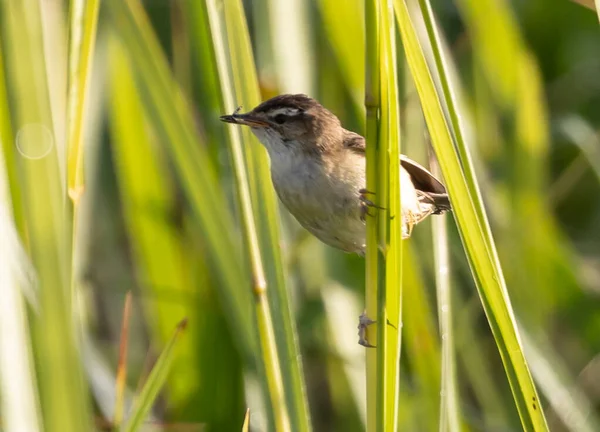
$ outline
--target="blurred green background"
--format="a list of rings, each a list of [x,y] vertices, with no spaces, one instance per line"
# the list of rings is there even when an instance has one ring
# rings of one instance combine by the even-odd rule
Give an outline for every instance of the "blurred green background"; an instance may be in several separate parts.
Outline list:
[[[2,423],[7,430],[81,431],[108,428],[115,415],[115,385],[125,295],[131,290],[125,406],[146,377],[180,321],[187,316],[188,326],[177,342],[166,383],[143,430],[240,431],[249,406],[252,431],[275,430],[265,395],[253,315],[253,300],[231,161],[232,138],[218,118],[239,104],[247,111],[260,101],[282,93],[307,93],[335,113],[348,129],[364,134],[364,4],[358,0],[192,0],[102,1],[100,6],[82,134],[85,191],[73,210],[67,196],[67,156],[73,76],[68,59],[75,28],[69,17],[80,2],[3,0],[0,10],[0,96],[2,243],[1,315]],[[431,3],[462,93],[462,115],[470,134],[469,143],[526,353],[551,430],[592,431],[600,427],[600,30],[595,12],[568,0],[492,1],[437,1]],[[268,159],[256,140],[244,133],[242,144],[269,287],[284,380],[296,392],[288,397],[294,426],[308,421],[303,412],[302,382],[314,431],[361,431],[365,429],[364,348],[357,346],[356,325],[364,304],[364,259],[326,247],[307,234],[283,208],[273,212],[277,204],[268,179]],[[453,219],[449,214],[450,274],[461,431],[513,431],[521,428],[500,358],[480,303]],[[436,299],[431,220],[418,225],[407,245],[404,264],[404,304],[399,431],[437,431],[440,417],[441,342]],[[430,153],[418,96],[403,57],[399,55],[402,152],[427,165]],[[250,37],[257,72],[252,67],[246,36]]]

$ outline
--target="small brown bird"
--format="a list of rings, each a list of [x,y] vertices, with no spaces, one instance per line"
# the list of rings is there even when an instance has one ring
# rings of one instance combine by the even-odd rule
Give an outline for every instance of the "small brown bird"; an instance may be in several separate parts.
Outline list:
[[[277,96],[264,102],[248,113],[225,115],[220,118],[225,122],[248,126],[266,148],[270,157],[272,181],[279,198],[301,225],[326,244],[347,252],[353,252],[364,255],[366,239],[365,218],[369,207],[376,207],[367,197],[365,163],[365,141],[363,137],[343,128],[338,118],[314,99],[302,94],[294,95],[285,94]],[[409,237],[414,226],[430,214],[440,214],[451,209],[445,186],[422,166],[402,155],[401,160],[401,202],[403,222],[403,238]]]

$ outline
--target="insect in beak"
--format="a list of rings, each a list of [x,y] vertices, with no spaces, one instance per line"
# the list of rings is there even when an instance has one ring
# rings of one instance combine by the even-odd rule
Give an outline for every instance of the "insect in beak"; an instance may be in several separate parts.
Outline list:
[[[244,125],[252,127],[266,127],[270,126],[268,122],[249,113],[243,114],[238,114],[242,107],[240,106],[230,115],[225,115],[220,117],[221,121],[234,124]]]

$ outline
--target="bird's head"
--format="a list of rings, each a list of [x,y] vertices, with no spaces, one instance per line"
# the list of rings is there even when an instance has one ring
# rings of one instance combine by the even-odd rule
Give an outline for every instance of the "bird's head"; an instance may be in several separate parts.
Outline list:
[[[252,131],[267,149],[271,155],[290,152],[302,152],[316,154],[333,150],[337,145],[342,146],[343,129],[338,118],[314,99],[302,94],[291,95],[285,94],[277,96],[262,103],[252,110],[246,113],[236,113],[219,117],[222,121],[235,124],[249,126]]]

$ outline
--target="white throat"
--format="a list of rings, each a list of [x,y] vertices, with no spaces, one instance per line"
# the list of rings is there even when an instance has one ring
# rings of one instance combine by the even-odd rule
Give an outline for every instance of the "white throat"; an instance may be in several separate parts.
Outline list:
[[[299,159],[303,155],[300,155],[298,150],[300,147],[299,143],[293,142],[285,142],[277,132],[268,128],[252,128],[252,131],[262,144],[267,150],[271,160],[272,166],[274,165],[279,169],[280,164],[288,166],[290,162]]]

